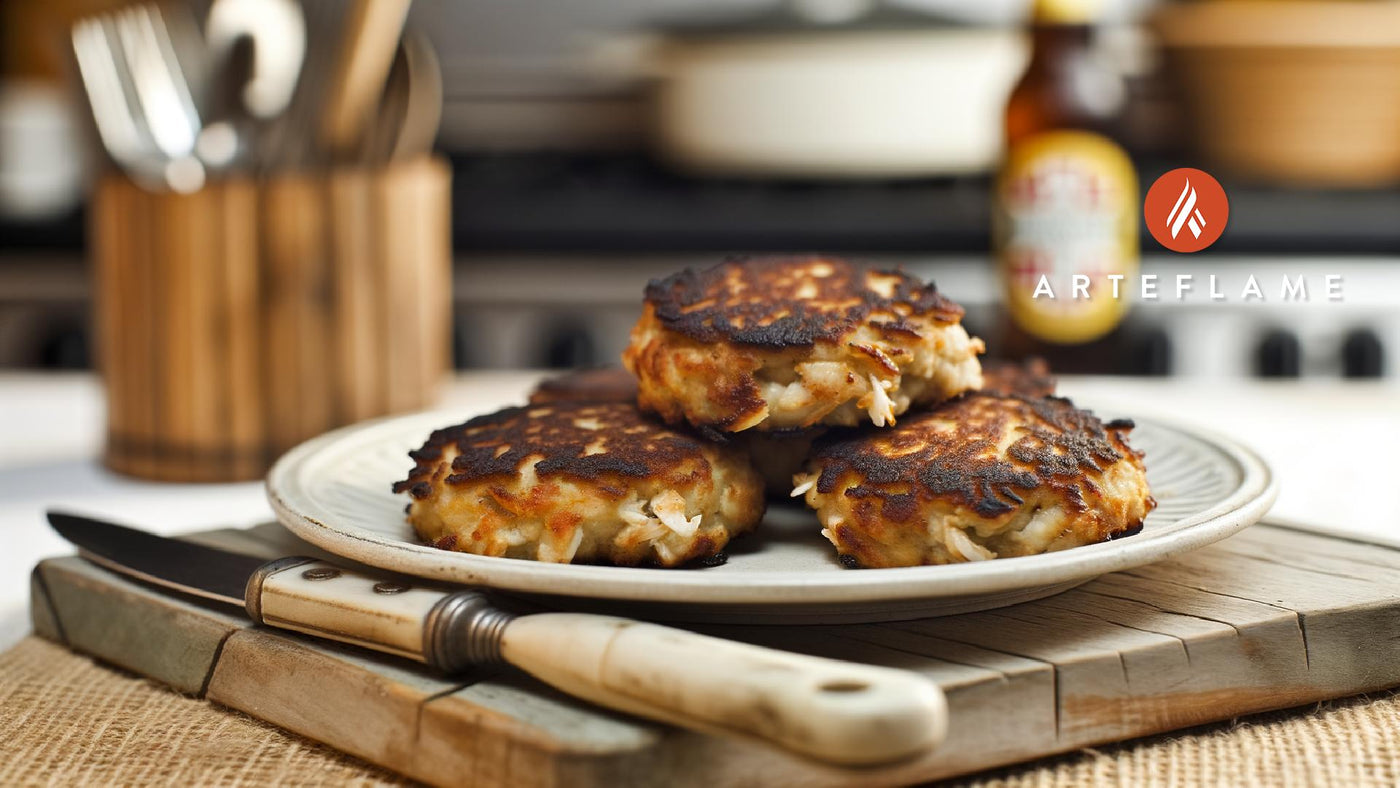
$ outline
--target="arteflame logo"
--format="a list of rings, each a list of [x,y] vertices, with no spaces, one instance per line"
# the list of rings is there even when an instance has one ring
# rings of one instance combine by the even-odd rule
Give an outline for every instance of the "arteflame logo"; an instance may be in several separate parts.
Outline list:
[[[1198,240],[1206,223],[1204,218],[1196,207],[1198,196],[1196,190],[1192,187],[1188,178],[1184,184],[1183,189],[1167,219],[1171,232],[1171,236],[1174,240],[1178,236],[1183,224],[1189,222],[1189,229]]]
[[[1218,181],[1202,170],[1191,168],[1179,168],[1170,171],[1158,178],[1149,190],[1144,203],[1144,216],[1150,232],[1159,243],[1170,250],[1183,253],[1197,252],[1210,246],[1219,238],[1227,223],[1229,212],[1228,199]]]

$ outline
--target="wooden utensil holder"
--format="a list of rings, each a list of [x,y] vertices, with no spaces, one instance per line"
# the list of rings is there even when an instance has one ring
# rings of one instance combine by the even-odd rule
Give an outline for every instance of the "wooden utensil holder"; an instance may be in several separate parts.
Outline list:
[[[338,425],[430,405],[450,365],[451,257],[450,230],[450,168],[439,158],[421,158],[374,170],[359,168],[220,180],[193,194],[149,193],[115,173],[100,180],[93,202],[91,230],[98,356],[107,394],[108,425],[105,463],[117,472],[164,481],[232,481],[258,478],[282,451]]]

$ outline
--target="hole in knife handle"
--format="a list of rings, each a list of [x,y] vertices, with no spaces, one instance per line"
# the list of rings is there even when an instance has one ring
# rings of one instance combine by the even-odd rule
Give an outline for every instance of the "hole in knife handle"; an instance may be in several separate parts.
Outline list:
[[[851,693],[863,691],[870,688],[866,682],[857,680],[845,680],[839,679],[825,682],[818,687],[821,691],[832,693]]]

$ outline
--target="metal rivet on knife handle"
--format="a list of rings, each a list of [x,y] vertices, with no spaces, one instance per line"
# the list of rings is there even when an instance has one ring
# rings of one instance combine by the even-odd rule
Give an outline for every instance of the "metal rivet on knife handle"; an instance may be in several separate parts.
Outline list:
[[[290,556],[274,560],[261,566],[249,576],[244,595],[246,611],[251,619],[258,624],[264,624],[261,601],[263,584],[267,578],[279,572],[312,562],[316,559],[304,556]]]
[[[338,577],[342,574],[340,570],[328,567],[318,567],[306,570],[301,574],[304,579],[315,581],[333,579]]]
[[[407,585],[400,583],[388,581],[374,583],[373,590],[376,594],[387,595],[393,595],[403,593],[409,591],[411,587]]]

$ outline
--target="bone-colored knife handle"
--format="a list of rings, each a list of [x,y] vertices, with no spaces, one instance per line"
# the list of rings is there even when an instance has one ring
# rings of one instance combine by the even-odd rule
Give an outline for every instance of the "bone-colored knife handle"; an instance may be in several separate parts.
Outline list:
[[[307,557],[287,557],[265,564],[249,579],[245,592],[245,608],[255,622],[347,643],[419,661],[447,673],[501,661],[499,646],[502,629],[514,616],[493,606],[483,594],[471,590],[451,591],[406,580],[369,576]]]
[[[933,749],[945,735],[947,712],[942,692],[934,683],[914,673],[784,652],[626,619],[573,613],[546,613],[520,617],[506,626],[500,651],[505,660],[561,690],[603,705],[692,729],[759,738],[824,761],[848,765],[870,765],[906,759]]]
[[[266,565],[248,582],[247,609],[255,621],[418,660],[448,672],[502,660],[565,692],[611,708],[692,729],[761,739],[819,760],[844,765],[873,765],[911,758],[935,748],[946,732],[947,712],[942,692],[934,683],[910,672],[789,653],[620,618],[574,613],[545,613],[514,617],[491,606],[485,596],[473,591],[449,591],[370,577],[309,558],[285,558]]]

